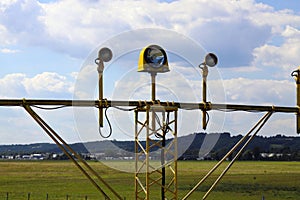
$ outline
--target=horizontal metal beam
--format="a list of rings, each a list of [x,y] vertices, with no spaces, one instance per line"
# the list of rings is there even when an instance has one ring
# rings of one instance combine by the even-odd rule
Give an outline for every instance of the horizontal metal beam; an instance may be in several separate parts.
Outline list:
[[[41,99],[0,99],[0,106],[20,106],[27,105],[34,106],[32,105],[41,106],[71,106],[88,107],[92,107],[100,105],[98,100],[61,100]]]
[[[220,104],[207,102],[207,103],[202,102],[196,103],[175,102],[171,102],[149,101],[123,101],[105,100],[105,99],[101,101],[97,100],[62,100],[40,99],[0,99],[0,106],[21,106],[25,105],[38,106],[55,106],[78,107],[107,107],[116,106],[143,107],[149,105],[159,104],[163,106],[171,106],[176,107],[180,109],[195,110],[197,109],[209,111],[210,110],[233,111],[240,111],[257,112],[268,111],[288,113],[300,113],[299,107],[270,106],[249,105],[227,104]]]
[[[259,112],[264,111],[268,112],[271,111],[275,112],[294,113],[298,113],[300,112],[299,107],[293,107],[275,106],[267,106],[251,105],[247,105],[229,104],[211,104],[210,109],[211,110],[225,110],[240,111]]]

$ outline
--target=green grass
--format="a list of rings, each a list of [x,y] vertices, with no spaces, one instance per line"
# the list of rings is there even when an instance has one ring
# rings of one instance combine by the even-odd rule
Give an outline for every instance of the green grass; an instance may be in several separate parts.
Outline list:
[[[66,195],[69,195],[69,199],[85,199],[86,195],[89,200],[96,199],[104,199],[100,194],[75,166],[74,164],[68,161],[39,161],[37,162],[21,161],[16,162],[0,161],[0,199],[6,199],[7,192],[10,200],[15,198],[16,200],[27,199],[28,192],[32,200],[45,200],[48,193],[48,200],[57,199],[66,199]],[[216,200],[236,199],[249,200],[261,200],[263,195],[268,200],[279,200],[290,199],[294,200],[299,199],[300,193],[300,162],[236,162],[213,191],[207,199]],[[183,161],[178,163],[178,193],[180,199],[204,176],[215,163],[206,161]],[[128,200],[134,199],[134,174],[122,172],[109,168],[100,162],[88,162],[115,190]],[[194,193],[193,193],[189,199],[200,199],[213,181],[214,181],[222,170],[218,170]],[[113,162],[119,166],[128,167],[127,162]],[[152,191],[158,194],[160,191]],[[225,165],[220,168],[224,169]],[[129,167],[133,166],[130,163]]]

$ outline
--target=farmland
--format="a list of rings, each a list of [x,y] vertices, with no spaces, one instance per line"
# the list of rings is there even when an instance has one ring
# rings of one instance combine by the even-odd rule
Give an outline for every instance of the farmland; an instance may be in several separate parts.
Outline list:
[[[0,199],[17,199],[28,199],[29,194],[31,199],[36,200],[49,199],[104,199],[100,194],[72,163],[68,161],[0,161]],[[229,171],[217,186],[208,199],[220,200],[229,199],[235,199],[252,200],[256,199],[261,200],[263,195],[266,200],[270,199],[274,200],[293,199],[298,199],[300,195],[300,162],[285,162],[241,161],[234,164]],[[180,199],[196,184],[215,163],[212,161],[180,161],[178,164],[178,190]],[[122,172],[110,168],[100,162],[90,162],[89,164],[116,190],[127,199],[134,199],[134,174]],[[201,186],[189,199],[199,199],[209,187],[221,171],[221,169],[216,171],[208,181]],[[125,168],[128,163],[119,161],[110,161]],[[106,164],[111,165],[108,161]]]

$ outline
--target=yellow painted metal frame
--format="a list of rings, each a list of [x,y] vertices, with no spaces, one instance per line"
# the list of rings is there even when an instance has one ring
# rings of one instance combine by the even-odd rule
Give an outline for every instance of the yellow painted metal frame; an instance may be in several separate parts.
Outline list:
[[[148,105],[135,111],[135,199],[172,199],[177,200],[178,196],[177,191],[177,120],[177,107],[154,105]],[[152,120],[157,120],[154,115],[161,115],[161,121],[156,129],[156,122]],[[169,116],[173,115],[173,119],[165,124],[166,112]],[[160,153],[160,162],[153,157],[158,153]],[[164,145],[164,139],[168,138],[171,141],[166,145]],[[170,127],[170,131],[168,133],[164,133],[165,127]],[[161,190],[161,194],[155,193],[159,187]],[[159,135],[162,137],[157,137],[154,135]],[[145,145],[141,144],[145,141]],[[143,119],[141,115],[143,115]]]

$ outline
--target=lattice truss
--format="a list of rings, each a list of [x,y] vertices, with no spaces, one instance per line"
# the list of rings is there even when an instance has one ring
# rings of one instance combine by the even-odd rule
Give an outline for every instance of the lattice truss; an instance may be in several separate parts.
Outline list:
[[[178,108],[169,106],[151,105],[135,111],[135,183],[136,199],[177,199],[177,112]]]

